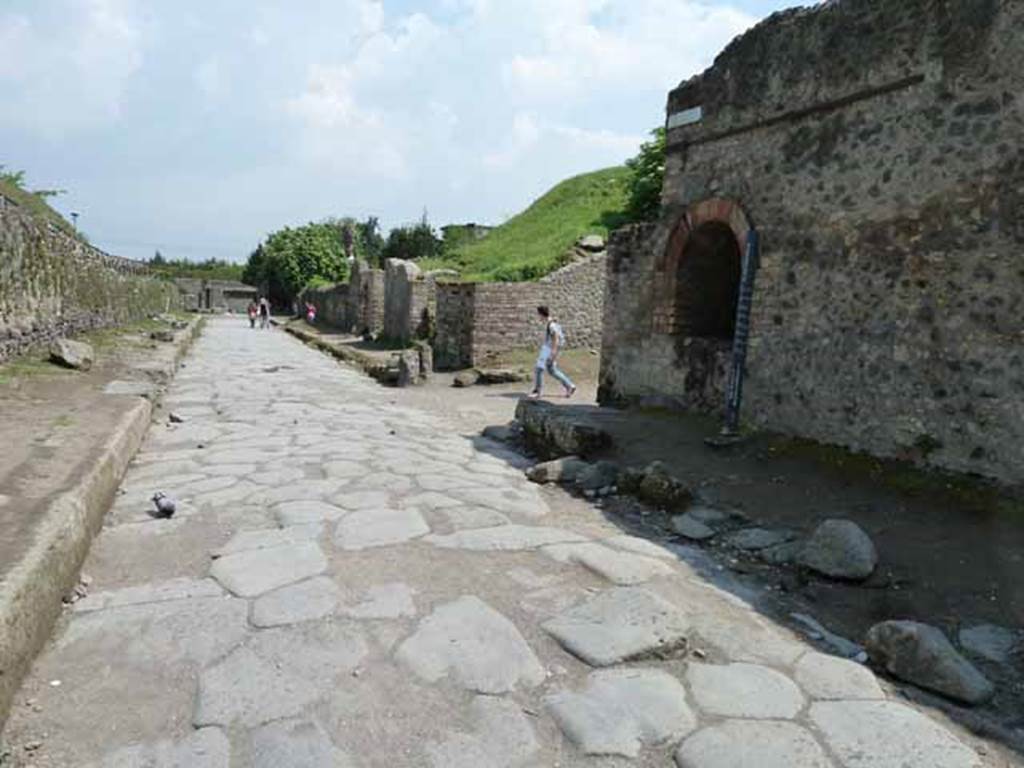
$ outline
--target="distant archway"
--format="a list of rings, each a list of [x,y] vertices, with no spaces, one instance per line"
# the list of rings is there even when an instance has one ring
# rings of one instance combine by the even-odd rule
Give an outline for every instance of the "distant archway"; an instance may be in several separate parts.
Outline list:
[[[676,333],[685,337],[699,337],[729,339],[733,338],[741,274],[741,253],[734,233],[727,224],[715,220],[702,223],[690,232],[677,265],[675,303]]]

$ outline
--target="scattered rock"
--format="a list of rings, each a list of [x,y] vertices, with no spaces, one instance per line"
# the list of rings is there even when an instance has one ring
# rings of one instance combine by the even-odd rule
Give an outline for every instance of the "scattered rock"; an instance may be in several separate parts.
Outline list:
[[[737,520],[744,520],[746,516],[737,510],[731,509],[727,510],[701,505],[697,505],[687,510],[686,514],[692,518],[708,526],[714,527],[724,525]]]
[[[871,538],[856,524],[850,520],[831,519],[823,522],[817,527],[804,546],[799,559],[801,564],[819,573],[834,578],[862,580],[871,575],[878,562],[877,552]]]
[[[862,646],[832,632],[827,629],[811,616],[800,613],[791,613],[790,617],[800,624],[803,632],[813,639],[820,641],[841,656],[862,663],[867,661],[867,655]]]
[[[50,357],[51,361],[70,368],[85,371],[91,368],[95,359],[93,348],[89,344],[61,338],[54,341],[50,348]]]
[[[686,538],[697,541],[702,541],[712,538],[716,533],[716,531],[689,513],[674,516],[671,521],[672,529],[680,535]]]
[[[684,509],[692,503],[693,498],[690,489],[681,481],[669,474],[667,470],[661,462],[655,461],[645,468],[637,490],[637,495],[644,501],[661,509],[669,510]]]
[[[526,475],[532,481],[538,483],[568,483],[575,482],[580,473],[589,466],[586,462],[576,456],[567,456],[562,458],[547,461],[537,464],[527,470]]]
[[[562,456],[588,456],[599,452],[611,445],[611,437],[607,432],[595,424],[590,418],[574,409],[555,406],[541,400],[524,399],[519,400],[516,410],[516,419],[523,429],[526,446],[542,458],[554,458]]]
[[[959,633],[959,643],[964,650],[977,657],[996,663],[1008,664],[1021,641],[1021,633],[1004,627],[988,624],[984,624],[961,629]]]
[[[169,330],[157,330],[150,333],[149,335],[152,340],[167,343],[174,342],[175,338],[174,333]]]
[[[584,250],[597,253],[605,250],[606,245],[605,240],[602,236],[595,234],[591,234],[583,237],[577,241],[577,245]]]
[[[489,425],[483,429],[482,433],[483,437],[500,442],[510,442],[514,440],[518,433],[515,427],[510,425]]]
[[[797,561],[803,549],[803,542],[799,541],[790,541],[767,547],[756,552],[756,556],[764,562],[775,565],[786,565],[791,564]]]
[[[462,388],[473,386],[478,383],[480,376],[479,372],[474,369],[461,371],[455,375],[453,382],[453,387]]]
[[[747,551],[757,551],[780,545],[790,541],[795,538],[795,533],[788,531],[754,527],[741,530],[729,535],[727,539],[729,544],[739,549]]]
[[[994,694],[994,686],[968,661],[956,651],[943,632],[935,627],[914,621],[887,621],[874,625],[867,634],[866,645],[871,660],[896,677],[968,704],[979,704],[989,699]]]
[[[615,485],[619,472],[618,466],[614,462],[606,461],[600,461],[593,464],[586,464],[576,473],[575,484],[580,490],[600,491]]]
[[[483,368],[475,370],[478,375],[477,383],[483,385],[490,385],[516,383],[525,382],[530,380],[530,375],[524,371],[508,369],[486,369]]]

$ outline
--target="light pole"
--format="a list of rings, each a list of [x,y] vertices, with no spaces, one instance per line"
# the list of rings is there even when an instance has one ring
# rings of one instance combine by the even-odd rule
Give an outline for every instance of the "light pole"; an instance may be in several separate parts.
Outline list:
[[[72,221],[74,230],[77,232],[77,221],[79,216],[79,212],[71,211],[70,214]]]

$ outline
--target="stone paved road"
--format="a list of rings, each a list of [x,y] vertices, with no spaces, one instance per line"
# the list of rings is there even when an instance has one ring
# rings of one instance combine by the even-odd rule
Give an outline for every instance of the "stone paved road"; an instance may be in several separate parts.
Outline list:
[[[379,766],[401,767],[682,766],[686,768],[966,768],[983,764],[977,754],[935,718],[889,698],[868,670],[815,652],[697,575],[668,550],[625,535],[599,516],[552,515],[543,495],[498,447],[458,436],[435,416],[394,406],[389,392],[276,331],[251,331],[241,321],[217,320],[209,325],[168,395],[167,407],[186,419],[182,425],[155,424],[90,555],[91,595],[76,604],[20,694],[5,735],[16,765],[175,768]],[[146,515],[148,497],[159,488],[179,499],[179,514],[168,522]]]

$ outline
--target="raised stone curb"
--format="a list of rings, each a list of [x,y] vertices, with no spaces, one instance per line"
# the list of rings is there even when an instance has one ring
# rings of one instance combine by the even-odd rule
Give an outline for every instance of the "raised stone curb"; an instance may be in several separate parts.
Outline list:
[[[43,513],[32,545],[10,569],[0,585],[0,726],[6,720],[12,699],[31,663],[46,641],[61,611],[62,599],[76,584],[86,555],[128,465],[138,450],[151,422],[153,402],[140,397],[112,428],[103,448],[92,467],[72,487],[55,497]],[[185,330],[177,335],[177,347],[168,375],[172,374],[186,351],[201,329],[201,318],[193,318]]]

